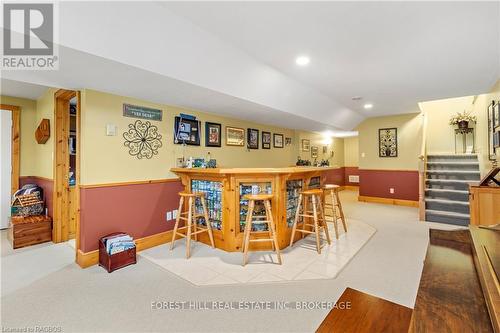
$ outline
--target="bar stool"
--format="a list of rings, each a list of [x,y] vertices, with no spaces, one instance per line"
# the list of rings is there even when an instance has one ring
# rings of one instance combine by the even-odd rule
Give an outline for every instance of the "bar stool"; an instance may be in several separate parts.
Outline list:
[[[247,258],[250,242],[271,242],[273,251],[275,251],[277,255],[280,266],[282,263],[281,255],[277,239],[276,231],[271,208],[271,199],[273,198],[273,194],[261,194],[253,195],[249,194],[244,196],[244,200],[248,200],[248,208],[243,238],[243,266],[245,266],[247,262]],[[268,226],[269,238],[265,238],[251,239],[252,227],[255,224],[267,224]],[[265,217],[252,217],[256,201],[262,201],[266,211]],[[259,218],[266,218],[263,220]]]
[[[190,243],[192,236],[195,236],[195,240],[197,241],[197,234],[204,232],[208,232],[208,233],[212,247],[215,248],[214,240],[211,225],[208,217],[208,213],[203,192],[190,193],[186,192],[179,192],[180,199],[178,212],[172,236],[170,250],[174,249],[174,243],[177,236],[186,237],[186,244],[187,248],[186,257],[188,260],[190,257]],[[200,199],[203,209],[203,214],[196,214],[196,199]],[[196,217],[204,217],[206,224],[206,228],[198,226],[196,222]],[[182,212],[185,198],[188,198],[187,211]],[[180,220],[186,221],[186,223],[183,227],[179,227]],[[184,229],[187,229],[185,234],[178,231]]]
[[[336,239],[338,239],[338,219],[340,219],[343,225],[344,231],[347,232],[347,228],[345,220],[339,195],[340,185],[328,184],[323,187],[324,191],[324,209],[330,208],[332,212],[332,215],[325,215],[325,217],[329,217],[331,218],[335,228]],[[331,201],[327,203],[327,197],[329,196]]]
[[[296,212],[295,219],[293,225],[290,246],[292,246],[294,241],[295,233],[298,232],[309,234],[315,234],[316,240],[316,245],[318,254],[321,254],[320,234],[321,228],[324,231],[328,244],[332,244],[330,238],[327,225],[325,221],[324,213],[322,205],[322,201],[323,189],[311,189],[300,192]],[[307,210],[306,207],[303,207],[303,213],[300,213],[301,206],[306,206],[302,201],[306,201],[310,196],[312,203],[312,211]],[[300,217],[303,217],[302,222],[302,228],[296,228]],[[313,218],[313,224],[306,222],[306,218]],[[313,228],[310,230],[306,227]]]

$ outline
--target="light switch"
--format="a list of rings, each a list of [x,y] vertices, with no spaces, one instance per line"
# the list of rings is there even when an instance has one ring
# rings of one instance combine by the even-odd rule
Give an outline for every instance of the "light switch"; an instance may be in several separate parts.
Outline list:
[[[115,136],[116,134],[117,126],[113,124],[107,124],[106,127],[106,135],[109,136]]]
[[[394,194],[395,191],[394,188],[390,188],[389,191],[390,189],[390,194]]]
[[[173,219],[176,219],[177,218],[178,210],[176,209],[177,210],[173,210],[172,215]]]
[[[365,157],[365,153],[363,151],[361,154],[362,159],[363,158]]]
[[[166,220],[168,221],[172,220],[172,212],[170,211],[169,210],[166,214]]]

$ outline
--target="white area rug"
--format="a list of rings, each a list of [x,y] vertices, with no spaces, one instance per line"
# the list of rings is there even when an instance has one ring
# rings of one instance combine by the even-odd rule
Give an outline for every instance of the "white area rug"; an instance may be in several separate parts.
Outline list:
[[[185,239],[176,241],[174,251],[169,251],[170,243],[156,247],[140,252],[140,255],[176,275],[196,285],[203,286],[218,285],[280,282],[317,279],[331,279],[336,277],[337,275],[376,232],[375,228],[363,222],[349,219],[348,224],[348,232],[344,234],[343,229],[339,224],[340,233],[338,241],[334,236],[333,223],[328,223],[333,244],[329,245],[322,239],[323,246],[321,255],[316,253],[315,237],[311,235],[297,242],[291,247],[282,250],[282,265],[277,264],[277,258],[274,252],[250,252],[247,266],[243,267],[242,262],[243,256],[241,252],[226,252],[218,249],[214,249],[202,243],[192,242],[191,259],[185,259],[186,249]]]

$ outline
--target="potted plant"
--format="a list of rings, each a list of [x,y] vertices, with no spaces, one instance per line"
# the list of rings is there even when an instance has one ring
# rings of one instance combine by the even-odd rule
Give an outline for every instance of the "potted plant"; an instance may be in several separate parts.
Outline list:
[[[471,123],[475,123],[477,119],[476,116],[471,115],[470,113],[464,110],[464,112],[460,113],[460,112],[453,116],[450,120],[450,125],[458,125],[459,130],[460,129],[467,129],[470,122]]]

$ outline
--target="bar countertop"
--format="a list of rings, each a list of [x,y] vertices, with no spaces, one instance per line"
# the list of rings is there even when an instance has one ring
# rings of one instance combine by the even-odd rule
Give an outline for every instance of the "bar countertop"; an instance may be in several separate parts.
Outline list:
[[[271,168],[172,168],[170,171],[174,173],[178,173],[219,174],[287,174],[300,173],[311,172],[324,171],[331,170],[339,168],[335,166],[323,167],[306,167],[293,167]]]

